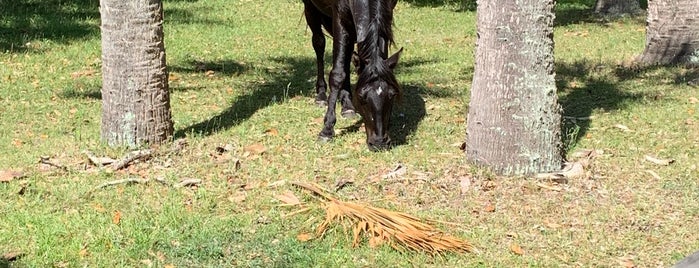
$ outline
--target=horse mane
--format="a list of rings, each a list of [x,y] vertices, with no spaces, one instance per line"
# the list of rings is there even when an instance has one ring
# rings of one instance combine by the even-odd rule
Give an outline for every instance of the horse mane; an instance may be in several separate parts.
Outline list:
[[[388,56],[388,51],[386,51],[386,55],[382,55],[382,47],[381,42],[382,38],[386,43],[387,48],[394,44],[394,40],[392,27],[393,21],[393,8],[389,2],[385,0],[369,0],[369,5],[368,9],[370,17],[370,21],[365,39],[357,44],[357,51],[360,61],[366,64],[359,75],[357,84],[360,85],[366,84],[382,78],[393,88],[398,89],[395,93],[400,95],[400,87],[391,69],[384,61]]]

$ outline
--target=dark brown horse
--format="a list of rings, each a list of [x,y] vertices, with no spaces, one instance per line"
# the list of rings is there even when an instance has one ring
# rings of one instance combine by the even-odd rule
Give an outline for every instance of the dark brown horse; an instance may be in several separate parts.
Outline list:
[[[394,42],[392,28],[393,10],[398,0],[303,0],[305,7],[305,16],[312,33],[312,42],[316,55],[317,63],[316,102],[328,104],[324,120],[324,127],[318,138],[322,140],[330,140],[333,136],[336,119],[335,108],[339,97],[342,107],[342,115],[353,115],[355,109],[363,117],[367,138],[367,144],[371,150],[380,150],[388,148],[390,141],[388,129],[390,117],[394,101],[400,97],[401,90],[393,72],[402,49],[388,58],[388,47]],[[325,38],[322,30],[323,26],[333,37],[332,68],[329,75],[330,93],[326,98],[326,84],[324,78],[324,67],[323,58],[325,46]],[[357,44],[356,64],[358,75],[358,80],[353,91],[350,91],[350,66],[355,44]]]

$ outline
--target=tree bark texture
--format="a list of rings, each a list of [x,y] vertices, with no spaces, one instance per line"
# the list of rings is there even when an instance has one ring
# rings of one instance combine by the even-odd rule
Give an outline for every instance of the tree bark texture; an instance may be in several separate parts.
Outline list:
[[[496,173],[504,175],[521,175],[560,170],[562,162],[560,126],[561,122],[560,107],[557,102],[556,89],[554,78],[553,38],[554,0],[478,0],[477,5],[477,34],[476,61],[467,120],[466,157],[469,162],[488,167]]]
[[[639,0],[596,0],[594,12],[602,15],[611,16],[634,15],[640,14],[643,10],[641,8]]]
[[[170,138],[173,133],[173,124],[171,119],[167,69],[163,35],[163,10],[161,0],[100,0],[102,43],[102,73],[103,77],[102,98],[102,121],[101,138],[112,146],[136,146],[142,143],[159,143]]]
[[[639,59],[641,62],[649,64],[658,64],[662,65],[684,63],[699,65],[699,1],[695,0],[648,0],[648,11],[646,31],[646,45],[645,50]]]

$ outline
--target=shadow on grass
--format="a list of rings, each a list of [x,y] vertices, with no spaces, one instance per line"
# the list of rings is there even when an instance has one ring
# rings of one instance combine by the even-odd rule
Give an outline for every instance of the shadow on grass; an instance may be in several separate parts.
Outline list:
[[[66,43],[87,38],[99,38],[100,33],[99,24],[100,15],[99,10],[99,0],[0,0],[0,52],[20,53],[35,50],[28,44],[35,40],[49,40],[59,43]],[[167,3],[164,10],[166,22],[172,22],[180,24],[193,23],[199,23],[209,25],[218,25],[226,23],[218,21],[190,19],[194,17],[191,10],[179,8],[168,8]],[[163,2],[184,2],[193,3],[199,0],[167,0]]]
[[[48,39],[58,42],[66,42],[91,36],[99,36],[99,27],[86,21],[99,18],[99,0],[45,0],[41,1],[21,0],[0,0],[0,37],[0,47],[1,51],[22,52],[29,50],[27,43],[37,39]]]
[[[438,7],[448,5],[455,6],[459,6],[455,11],[459,12],[472,11],[470,12],[476,11],[476,0],[404,0],[408,3],[413,6],[420,7]]]
[[[202,135],[210,135],[216,132],[228,129],[251,117],[256,111],[276,102],[270,100],[282,95],[281,101],[303,95],[304,89],[314,88],[314,82],[306,79],[315,75],[315,60],[311,58],[282,57],[269,59],[269,61],[280,63],[285,66],[281,72],[276,72],[266,81],[251,85],[248,93],[236,98],[232,105],[220,113],[208,119],[183,128],[176,131],[175,136],[181,137],[191,133]],[[392,137],[397,145],[405,144],[409,135],[416,131],[419,123],[425,115],[424,99],[420,96],[421,92],[430,92],[430,90],[415,86],[405,86],[403,100],[396,105],[391,125]],[[415,62],[407,61],[403,63],[407,68],[418,66],[423,62],[419,60]],[[361,122],[348,128],[344,132],[358,131]],[[208,65],[213,67],[228,65],[218,62],[209,62]],[[313,97],[315,90],[306,90],[306,97]],[[245,67],[229,68],[229,70],[244,71]],[[195,71],[195,69],[179,69],[186,71]],[[289,83],[297,86],[288,87]],[[398,68],[403,68],[401,64]]]
[[[669,67],[657,66],[635,67],[610,67],[584,60],[570,63],[556,63],[556,83],[559,90],[559,102],[563,108],[563,122],[562,126],[563,144],[568,148],[585,136],[590,126],[590,117],[595,110],[611,111],[622,109],[631,103],[642,101],[652,101],[659,98],[657,92],[633,92],[623,91],[619,89],[621,83],[633,80],[658,81],[663,80],[657,76],[671,77],[674,84],[688,84],[693,85],[694,81],[699,82],[699,69],[690,69],[685,72],[678,72],[672,71],[668,74],[659,74],[655,72]],[[606,68],[616,68],[611,71]]]

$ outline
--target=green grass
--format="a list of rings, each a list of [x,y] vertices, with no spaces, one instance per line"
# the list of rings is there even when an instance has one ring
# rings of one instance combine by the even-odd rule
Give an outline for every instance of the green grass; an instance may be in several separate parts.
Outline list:
[[[24,253],[12,266],[23,267],[67,266],[118,267],[128,266],[233,267],[498,267],[619,266],[630,260],[640,267],[668,266],[699,247],[699,236],[694,227],[699,216],[698,105],[699,89],[685,85],[698,74],[682,68],[627,68],[627,63],[644,49],[644,19],[598,20],[588,12],[594,1],[559,1],[555,33],[557,84],[566,117],[564,131],[569,152],[584,148],[605,150],[589,169],[594,179],[573,180],[556,192],[540,187],[535,180],[496,177],[465,164],[458,146],[463,140],[475,41],[475,12],[470,1],[401,1],[396,8],[395,29],[397,46],[406,48],[396,73],[406,93],[391,125],[399,145],[388,152],[372,153],[365,147],[363,129],[356,130],[355,120],[338,120],[336,140],[327,144],[316,144],[324,110],[313,104],[315,63],[300,1],[234,1],[212,0],[165,2],[167,60],[171,74],[172,106],[177,138],[186,138],[189,146],[177,155],[161,156],[116,173],[89,168],[83,150],[119,158],[126,151],[104,147],[99,140],[100,108],[100,48],[98,0],[41,1],[25,0],[0,6],[0,52],[0,170],[23,170],[27,177],[0,184],[0,251]],[[400,254],[385,246],[374,249],[364,245],[355,249],[341,228],[333,229],[324,239],[300,242],[295,235],[314,230],[307,218],[319,213],[282,217],[294,210],[283,206],[273,197],[290,189],[309,203],[314,199],[289,184],[290,180],[312,181],[329,188],[339,179],[354,179],[354,184],[336,193],[344,200],[354,200],[462,225],[441,227],[472,242],[481,253],[435,257],[422,254]],[[133,177],[160,178],[173,182],[192,177],[203,180],[198,188],[170,188],[157,183],[122,185],[92,190],[103,182]],[[374,181],[400,163],[407,167],[406,181]],[[646,154],[677,160],[669,166],[657,166],[643,160]],[[68,171],[38,165],[41,156],[68,167]],[[267,149],[263,155],[246,152],[245,147],[259,143]],[[227,145],[234,150],[218,157],[215,147]],[[459,180],[472,181],[468,191],[460,193]],[[515,242],[526,252],[517,256],[509,248]],[[631,132],[621,131],[615,124],[627,125]]]

